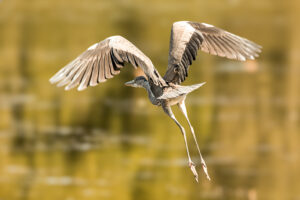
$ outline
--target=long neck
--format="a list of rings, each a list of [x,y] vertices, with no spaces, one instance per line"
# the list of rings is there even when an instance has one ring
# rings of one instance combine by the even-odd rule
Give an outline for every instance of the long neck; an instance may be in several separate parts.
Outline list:
[[[150,100],[153,105],[158,105],[159,103],[159,102],[155,96],[154,95],[152,91],[151,90],[150,86],[148,82],[145,82],[143,86],[147,91],[149,100]]]

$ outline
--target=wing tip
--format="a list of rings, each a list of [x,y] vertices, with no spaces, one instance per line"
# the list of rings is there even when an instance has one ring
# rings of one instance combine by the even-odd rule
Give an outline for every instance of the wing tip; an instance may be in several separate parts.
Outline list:
[[[52,78],[54,77],[51,78],[48,80],[51,84],[55,84],[56,81]]]
[[[70,89],[67,85],[64,89],[66,91],[72,90],[71,89],[71,87]]]
[[[94,87],[98,85],[98,83],[94,83],[92,81],[89,85],[89,86]]]
[[[79,85],[79,88],[78,86],[77,91],[82,91],[86,89],[88,87],[84,85]]]
[[[242,62],[246,61],[246,58],[243,56],[241,56],[241,58],[240,56],[238,60],[242,61]]]
[[[67,91],[68,91],[72,89],[78,85],[76,83],[75,85],[71,83],[64,88],[66,92]]]
[[[59,81],[57,76],[52,76],[49,80],[50,83],[53,84],[57,83]]]

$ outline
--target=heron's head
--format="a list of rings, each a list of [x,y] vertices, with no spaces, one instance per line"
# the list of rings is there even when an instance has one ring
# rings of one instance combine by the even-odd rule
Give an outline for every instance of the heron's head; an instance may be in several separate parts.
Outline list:
[[[136,87],[145,87],[145,84],[148,82],[144,76],[139,76],[137,77],[133,80],[129,81],[124,84],[127,86],[134,87],[138,88]]]

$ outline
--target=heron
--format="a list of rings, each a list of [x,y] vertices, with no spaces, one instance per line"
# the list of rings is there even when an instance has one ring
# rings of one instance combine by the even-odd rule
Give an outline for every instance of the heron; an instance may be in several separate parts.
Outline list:
[[[180,85],[188,76],[188,71],[189,67],[196,58],[197,52],[199,49],[207,53],[218,56],[240,61],[253,60],[258,57],[262,47],[259,45],[245,38],[241,37],[209,24],[189,21],[179,21],[172,24],[169,49],[168,63],[165,75],[161,76],[149,58],[131,42],[121,36],[111,36],[91,46],[80,55],[56,73],[49,81],[53,84],[57,84],[58,87],[65,86],[65,90],[69,90],[75,87],[80,91],[85,89],[89,86],[95,86],[110,79],[119,74],[126,63],[130,63],[136,70],[139,66],[143,71],[145,75],[135,77],[134,79],[125,83],[126,86],[146,89],[150,102],[154,105],[162,107],[163,111],[177,124],[183,136],[188,159],[188,165],[198,183],[198,174],[194,163],[191,158],[185,129],[177,120],[171,109],[172,106],[177,105],[187,121],[200,158],[202,167],[207,179],[210,180],[210,178],[205,161],[201,153],[196,137],[194,129],[190,122],[187,112],[185,101],[188,94],[204,85],[204,82],[187,86]]]

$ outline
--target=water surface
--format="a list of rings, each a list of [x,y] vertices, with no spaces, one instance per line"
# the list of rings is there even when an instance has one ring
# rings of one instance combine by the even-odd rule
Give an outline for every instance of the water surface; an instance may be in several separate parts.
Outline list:
[[[203,199],[295,200],[300,199],[299,146],[300,137],[299,104],[300,29],[298,24],[300,4],[297,0],[282,1],[278,0],[252,1],[237,0],[185,1],[92,0],[78,1],[2,0],[0,4],[0,175],[0,200],[33,200],[132,199]],[[138,46],[152,61],[161,74],[166,70],[170,29],[173,22],[179,20],[189,20],[210,23],[252,40],[263,46],[263,53],[258,60],[241,63],[211,56],[199,52],[198,58],[190,69],[189,77],[184,84],[188,85],[207,81],[205,86],[189,95],[187,99],[187,108],[213,181],[208,182],[199,168],[200,182],[196,183],[188,167],[183,139],[177,126],[157,107],[152,106],[143,90],[125,87],[123,83],[133,78],[136,74],[129,64],[119,76],[99,86],[80,92],[74,90],[66,92],[49,84],[48,80],[53,74],[92,44],[112,35],[122,35]],[[188,126],[180,112],[174,107],[175,115],[188,130]],[[190,147],[194,161],[199,164],[195,146]],[[188,131],[190,145],[193,141]]]

